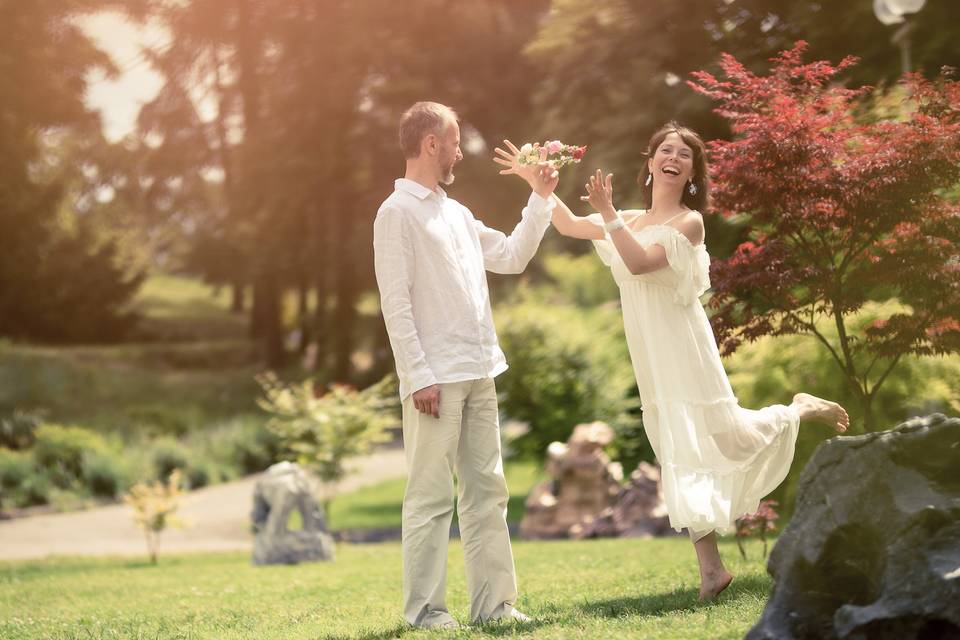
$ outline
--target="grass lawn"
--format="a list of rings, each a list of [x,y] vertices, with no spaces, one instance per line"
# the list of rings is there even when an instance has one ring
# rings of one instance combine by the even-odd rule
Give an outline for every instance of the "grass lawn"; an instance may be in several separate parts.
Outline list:
[[[331,503],[328,523],[331,529],[346,529],[397,528],[401,527],[401,513],[402,501],[406,480],[401,478],[383,482],[351,492],[335,498]],[[504,472],[511,495],[508,504],[508,522],[519,522],[524,512],[523,504],[526,497],[534,486],[546,478],[543,465],[531,462],[510,460],[505,463]]]
[[[757,542],[749,544],[750,561],[742,561],[733,543],[723,543],[722,551],[736,577],[731,587],[713,604],[697,602],[698,576],[692,546],[684,536],[670,539],[537,542],[514,542],[514,551],[520,585],[518,607],[536,619],[523,625],[489,625],[448,632],[415,631],[406,627],[400,613],[401,558],[399,544],[339,545],[336,562],[293,566],[253,567],[247,554],[209,554],[162,557],[158,566],[128,559],[54,559],[0,564],[0,637],[9,640],[40,638],[261,639],[299,639],[476,638],[490,636],[566,639],[579,638],[710,639],[741,638],[761,614],[770,586]],[[468,612],[461,545],[453,541],[449,550],[448,604],[454,617],[465,623]]]

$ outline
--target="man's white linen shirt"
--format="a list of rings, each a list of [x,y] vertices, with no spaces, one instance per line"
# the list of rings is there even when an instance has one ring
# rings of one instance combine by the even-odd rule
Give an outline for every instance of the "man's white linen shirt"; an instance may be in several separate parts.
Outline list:
[[[375,271],[381,298],[381,307],[396,364],[401,398],[434,384],[494,377],[507,369],[506,359],[499,346],[493,322],[485,269],[497,273],[521,273],[535,253],[549,224],[554,201],[532,193],[510,237],[477,221],[470,210],[438,188],[433,191],[414,181],[402,178],[395,181],[395,191],[380,205],[374,225]]]

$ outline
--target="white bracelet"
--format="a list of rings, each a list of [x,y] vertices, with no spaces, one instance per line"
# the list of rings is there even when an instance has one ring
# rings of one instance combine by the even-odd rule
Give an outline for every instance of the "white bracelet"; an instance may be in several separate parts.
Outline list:
[[[606,232],[610,233],[614,231],[625,227],[625,223],[623,219],[618,212],[616,217],[613,221],[605,222],[603,226]]]

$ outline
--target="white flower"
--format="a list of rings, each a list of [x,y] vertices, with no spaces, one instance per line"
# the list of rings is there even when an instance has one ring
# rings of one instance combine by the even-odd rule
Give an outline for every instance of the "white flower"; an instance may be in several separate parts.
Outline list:
[[[522,155],[526,155],[530,153],[532,151],[533,147],[531,143],[526,143],[521,146],[520,150],[520,154]]]

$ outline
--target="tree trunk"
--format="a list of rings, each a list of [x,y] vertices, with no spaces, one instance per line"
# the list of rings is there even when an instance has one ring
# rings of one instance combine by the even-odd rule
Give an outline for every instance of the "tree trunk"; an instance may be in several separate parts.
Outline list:
[[[227,89],[224,85],[220,69],[222,62],[218,45],[213,44],[211,53],[213,61],[213,71],[216,89],[219,98],[214,130],[216,134],[218,155],[223,173],[223,185],[225,196],[226,209],[225,216],[228,228],[231,228],[238,217],[234,179],[234,166],[230,155],[226,121],[228,109]],[[232,292],[231,311],[236,314],[244,313],[246,306],[245,277],[236,272],[231,284]],[[238,256],[242,254],[241,244],[235,234],[228,231],[228,242],[231,247],[231,253]],[[240,265],[234,265],[233,269],[240,269]]]
[[[347,265],[342,265],[338,274],[337,298],[334,322],[336,337],[334,355],[334,379],[343,382],[351,380],[352,370],[352,363],[351,358],[354,342],[354,334],[353,329],[357,319],[357,314],[355,309],[356,291],[356,285],[352,269]]]
[[[316,345],[317,355],[314,369],[319,372],[326,368],[327,360],[327,351],[329,343],[327,339],[328,329],[330,325],[327,308],[328,296],[328,281],[323,260],[320,260],[320,269],[316,276],[314,285],[315,297],[315,305],[313,319],[313,341]]]
[[[868,433],[875,431],[876,429],[875,419],[873,409],[874,394],[872,393],[862,395],[861,402],[863,413],[864,431]]]
[[[298,286],[297,294],[298,296],[298,310],[297,314],[300,331],[300,339],[297,348],[300,353],[304,352],[311,336],[311,317],[309,307],[309,296],[310,288],[305,278],[301,277]]]
[[[261,43],[257,40],[250,0],[236,0],[238,13],[237,30],[237,51],[239,62],[238,85],[243,105],[244,132],[243,147],[243,187],[245,191],[243,202],[244,218],[252,223],[261,241],[252,258],[255,271],[255,284],[251,332],[262,341],[262,350],[267,366],[277,368],[283,366],[284,356],[280,310],[280,282],[275,261],[271,258],[281,249],[277,246],[275,225],[266,219],[262,210],[265,205],[262,191],[266,180],[261,153],[263,146],[263,136],[260,112],[260,86],[257,70],[257,63]]]
[[[267,271],[259,276],[255,292],[255,301],[259,299],[259,308],[261,348],[262,357],[268,367],[273,368],[281,368],[285,363],[285,355],[280,317],[280,308],[281,292],[277,282],[272,273]]]
[[[358,285],[356,280],[351,247],[350,226],[353,219],[349,183],[350,178],[349,173],[345,172],[346,167],[336,169],[337,179],[333,182],[339,189],[338,205],[336,209],[334,251],[332,263],[335,267],[335,295],[336,299],[332,329],[336,338],[333,349],[333,380],[345,383],[351,379],[352,367],[351,359],[354,343],[354,329],[357,318],[355,307]]]
[[[240,280],[235,280],[231,285],[231,312],[235,314],[239,314],[244,312],[246,307],[245,290],[244,284]]]

